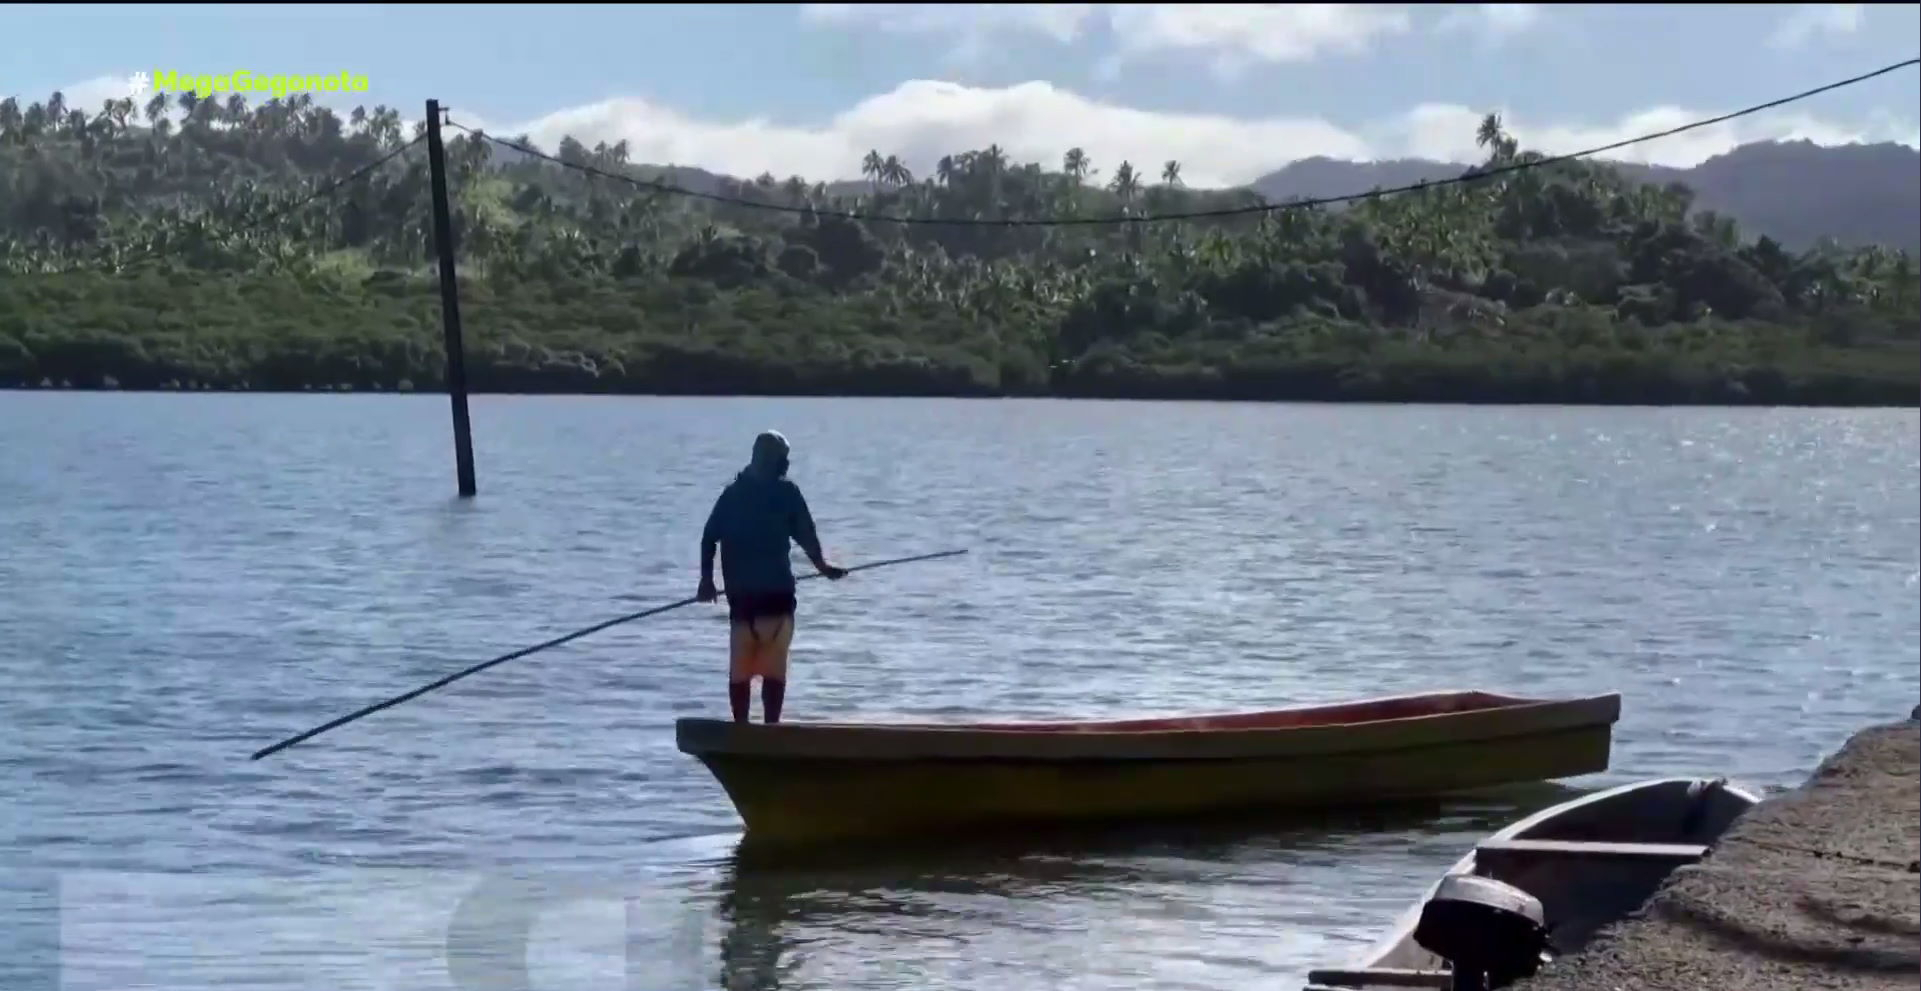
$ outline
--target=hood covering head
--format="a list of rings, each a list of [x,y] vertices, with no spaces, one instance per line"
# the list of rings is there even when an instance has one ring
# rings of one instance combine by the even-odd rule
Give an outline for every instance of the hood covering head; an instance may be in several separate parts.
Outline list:
[[[783,477],[786,473],[789,465],[790,445],[784,436],[777,431],[769,430],[758,435],[754,441],[751,460],[743,474],[771,480]]]

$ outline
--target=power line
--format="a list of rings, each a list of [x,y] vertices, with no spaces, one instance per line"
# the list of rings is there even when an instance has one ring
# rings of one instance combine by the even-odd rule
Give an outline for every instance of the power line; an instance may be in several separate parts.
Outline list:
[[[1224,218],[1340,204],[1475,182],[1501,175],[1564,163],[1744,117],[1866,81],[1921,62],[1917,56],[1869,72],[1711,118],[1575,152],[1488,168],[1477,168],[1460,176],[1358,193],[1225,208],[1142,216],[1026,218],[951,218],[896,216],[763,202],[716,193],[710,193],[611,172],[589,165],[566,161],[517,142],[505,140],[448,119],[448,125],[495,144],[575,170],[657,192],[761,210],[879,223],[989,227],[1052,227],[1138,224]]]
[[[701,191],[610,172],[585,164],[568,162],[526,145],[498,138],[448,119],[447,124],[473,136],[556,165],[652,191],[773,212],[822,216],[876,223],[978,227],[1042,227],[1103,226],[1227,218],[1354,202],[1475,182],[1501,175],[1564,163],[1709,126],[1790,104],[1920,64],[1921,58],[1911,58],[1875,70],[1722,115],[1580,151],[1487,168],[1476,168],[1455,177],[1351,194],[1156,215],[1110,217],[960,218],[898,216],[772,203]],[[249,224],[213,234],[216,239],[229,239],[245,231],[263,229],[308,205],[366,177],[426,140],[424,133],[372,161]],[[122,268],[166,254],[166,249],[152,248],[115,263]],[[54,274],[69,274],[92,266],[75,265]]]

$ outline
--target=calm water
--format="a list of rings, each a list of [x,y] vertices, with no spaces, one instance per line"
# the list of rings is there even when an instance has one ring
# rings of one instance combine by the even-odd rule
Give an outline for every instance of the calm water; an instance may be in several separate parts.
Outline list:
[[[257,763],[252,749],[480,659],[693,591],[699,522],[759,428],[784,429],[831,552],[847,563],[966,546],[972,555],[808,585],[788,709],[795,718],[1090,716],[1237,709],[1466,686],[1530,693],[1623,692],[1613,769],[1582,787],[1665,773],[1726,773],[1759,787],[1791,785],[1860,723],[1905,716],[1918,694],[1916,411],[1687,411],[487,397],[474,404],[481,498],[455,501],[445,401],[437,398],[0,394],[0,987],[731,990],[1286,988],[1362,946],[1476,837],[1568,792],[1550,788],[1356,818],[1063,837],[764,869],[733,861],[737,823],[719,787],[671,742],[674,717],[724,712],[724,627],[710,610],[672,612],[504,666]]]

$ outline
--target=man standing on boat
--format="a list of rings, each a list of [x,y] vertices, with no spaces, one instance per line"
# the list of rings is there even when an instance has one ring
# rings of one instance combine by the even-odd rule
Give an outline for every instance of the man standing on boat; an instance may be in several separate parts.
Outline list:
[[[790,448],[782,434],[769,430],[756,437],[750,462],[720,494],[704,527],[701,543],[701,572],[697,600],[712,603],[720,594],[713,581],[714,556],[718,546],[730,615],[729,701],[735,722],[749,721],[752,678],[760,677],[764,722],[778,723],[784,698],[788,653],[795,627],[796,585],[790,562],[790,540],[799,544],[819,574],[837,581],[848,573],[825,560],[808,505],[798,486],[787,478]]]

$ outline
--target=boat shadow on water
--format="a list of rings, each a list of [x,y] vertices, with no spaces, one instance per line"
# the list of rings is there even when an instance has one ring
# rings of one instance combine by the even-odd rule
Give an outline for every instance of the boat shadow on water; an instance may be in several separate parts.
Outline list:
[[[1586,793],[1587,789],[1544,781],[1496,788],[1459,796],[1302,813],[1216,816],[1097,827],[1051,825],[917,840],[865,840],[851,846],[761,848],[743,842],[721,865],[716,887],[721,985],[727,991],[768,991],[785,986],[809,948],[827,933],[885,933],[936,928],[967,905],[1127,899],[1144,886],[1189,883],[1294,869],[1330,871],[1373,853],[1400,855],[1427,836],[1483,835],[1516,818]],[[1287,899],[1286,888],[1276,886],[1274,898]]]

